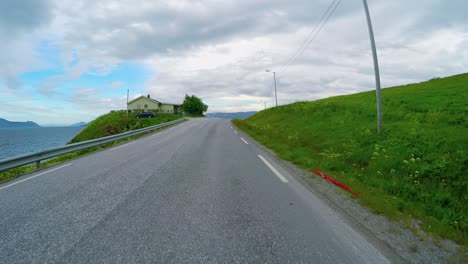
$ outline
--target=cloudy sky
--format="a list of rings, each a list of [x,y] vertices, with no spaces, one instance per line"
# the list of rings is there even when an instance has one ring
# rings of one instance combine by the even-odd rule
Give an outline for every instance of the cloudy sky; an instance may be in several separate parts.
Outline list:
[[[209,105],[209,112],[259,110],[274,104],[273,76],[266,69],[277,72],[279,105],[301,100],[310,100],[374,89],[374,81],[372,60],[365,16],[361,0],[343,0],[322,30],[304,51],[292,59],[333,0],[175,0],[171,1],[125,0],[121,1],[93,0],[0,0],[0,118],[17,121],[31,120],[43,124],[62,124],[93,120],[97,116],[111,110],[125,109],[126,93],[130,89],[130,98],[148,94],[159,101],[181,103],[185,94],[195,94]],[[381,71],[382,87],[422,81],[435,77],[468,72],[468,2],[464,0],[368,0],[373,21]]]

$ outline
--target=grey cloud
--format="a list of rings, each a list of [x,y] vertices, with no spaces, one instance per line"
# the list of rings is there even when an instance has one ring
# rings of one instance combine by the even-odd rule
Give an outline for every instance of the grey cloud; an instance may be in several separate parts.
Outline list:
[[[28,32],[50,21],[52,17],[51,18],[52,7],[50,2],[46,0],[2,0],[0,3],[0,34],[10,35],[14,35],[21,32]]]
[[[245,96],[271,98],[273,94],[272,76],[263,72],[267,68],[279,70],[319,19],[330,2],[326,0],[311,1],[307,0],[286,1],[280,0],[247,0],[243,1],[194,1],[164,2],[121,2],[126,8],[111,9],[109,3],[101,0],[99,5],[86,6],[86,13],[78,13],[68,23],[73,30],[64,35],[68,45],[79,45],[92,49],[107,48],[109,55],[125,61],[142,59],[152,61],[159,72],[148,84],[148,91],[166,101],[181,101],[185,94],[195,94],[208,99]],[[278,75],[278,94],[280,103],[302,100],[310,100],[335,95],[374,89],[372,60],[362,1],[342,1],[336,12],[315,41],[286,71]],[[424,54],[429,48],[420,45],[421,40],[430,40],[434,31],[456,25],[467,25],[463,18],[466,4],[462,1],[425,0],[403,1],[369,0],[380,57],[383,85],[387,86],[427,79],[427,75],[456,73],[467,68],[466,61],[454,65],[453,61],[460,61],[441,51],[435,51],[431,56]],[[241,40],[248,41],[261,36],[272,41],[272,47],[254,47],[259,51],[249,56],[236,55],[231,62],[225,62],[211,69],[187,73],[181,72],[181,67],[188,66],[192,69],[198,66],[185,62],[209,60],[211,53],[200,53],[207,58],[200,57],[199,51],[213,45],[212,54],[227,54],[237,47],[223,45]],[[460,43],[456,49],[460,55],[467,48],[466,43]],[[291,37],[297,38],[298,42],[290,41]],[[144,7],[138,8],[141,3]]]
[[[22,87],[18,74],[34,66],[38,61],[35,59],[32,44],[28,43],[29,37],[34,30],[48,23],[51,19],[52,6],[50,2],[46,0],[2,0],[0,3],[0,43],[2,43],[2,48],[0,52],[0,78],[8,89],[18,90]]]
[[[30,43],[27,42],[28,38],[11,39],[5,38],[4,39],[0,33],[0,43],[2,43],[2,47],[0,50],[0,82],[3,82],[8,89],[17,90],[21,88],[21,81],[18,76],[18,74],[32,68],[36,66],[41,63],[36,60],[35,55]]]
[[[189,0],[165,1],[86,1],[64,0],[51,5],[42,1],[28,20],[21,22],[14,16],[0,18],[19,32],[30,31],[48,19],[51,12],[56,15],[55,22],[59,47],[63,53],[75,53],[80,63],[66,68],[68,78],[79,78],[84,72],[105,75],[121,62],[138,62],[150,65],[156,73],[147,84],[147,91],[161,100],[177,102],[182,100],[185,94],[196,94],[210,100],[239,97],[269,98],[273,96],[272,76],[264,72],[266,68],[278,71],[278,89],[280,103],[302,100],[309,100],[335,95],[373,89],[374,85],[372,61],[365,18],[361,1],[342,1],[334,15],[317,38],[307,49],[285,72],[280,72],[284,65],[319,19],[329,4],[330,0],[281,0],[193,1]],[[441,76],[468,70],[468,41],[462,41],[449,51],[425,45],[425,41],[432,41],[437,30],[467,34],[468,24],[465,13],[468,3],[463,0],[448,1],[440,0],[393,1],[379,0],[369,0],[381,66],[382,84],[386,86],[425,80],[436,75]],[[54,93],[66,79],[51,78],[40,89],[41,93]],[[87,99],[76,99],[82,105],[98,104],[103,110],[106,104],[94,98],[95,94]],[[74,58],[64,56],[64,65],[69,65]],[[216,59],[217,55],[226,55],[229,59]],[[35,1],[22,2],[34,6]],[[268,41],[252,41],[259,37]],[[248,42],[245,47],[240,42]]]
[[[260,1],[185,1],[184,3],[187,7],[179,9],[171,7],[166,3],[151,4],[138,12],[131,11],[139,2],[123,2],[121,10],[108,10],[109,3],[101,0],[100,4],[89,9],[85,14],[77,14],[76,21],[72,19],[69,23],[73,27],[77,29],[66,36],[70,43],[82,43],[90,48],[107,47],[112,55],[125,60],[140,59],[158,53],[167,53],[174,50],[187,51],[205,44],[214,44],[240,37],[245,38],[254,37],[260,34],[277,33],[291,31],[301,25],[310,25],[318,21],[329,2],[325,1],[287,1]],[[349,12],[346,8],[340,13]],[[139,29],[138,25],[145,27]],[[355,9],[352,5],[351,10]]]
[[[426,11],[420,22],[419,21],[418,26],[423,27],[426,25],[432,25],[438,28],[446,27],[451,26],[467,24],[467,19],[468,1],[464,0],[437,1],[436,1],[433,0],[434,4],[433,4],[432,8],[426,8],[423,4],[418,6]]]

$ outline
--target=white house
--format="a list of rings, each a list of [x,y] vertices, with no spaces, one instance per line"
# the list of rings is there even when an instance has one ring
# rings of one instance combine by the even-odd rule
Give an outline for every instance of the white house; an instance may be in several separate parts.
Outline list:
[[[163,103],[151,98],[149,94],[145,97],[146,96],[141,96],[132,100],[128,102],[128,110],[132,111],[141,112],[152,111],[162,113],[180,113],[181,111],[180,107],[181,105],[179,104]]]

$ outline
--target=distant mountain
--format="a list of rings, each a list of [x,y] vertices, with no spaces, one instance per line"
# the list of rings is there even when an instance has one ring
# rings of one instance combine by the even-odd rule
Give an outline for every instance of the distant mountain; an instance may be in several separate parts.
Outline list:
[[[4,119],[0,118],[0,128],[10,128],[19,127],[23,128],[30,127],[41,127],[36,123],[31,121],[21,122],[17,122],[11,121]]]
[[[79,123],[75,123],[68,126],[78,127],[81,126],[85,126],[88,124],[85,122],[77,122]]]
[[[69,124],[51,124],[41,125],[44,127],[79,127],[83,126],[83,127],[87,125],[87,123],[85,122],[77,122],[79,123]]]
[[[70,125],[62,124],[43,124],[40,126],[45,127],[66,127]]]
[[[213,118],[218,118],[237,119],[244,119],[249,117],[258,112],[256,111],[249,111],[247,112],[242,112],[224,113],[220,112],[216,113],[209,113],[205,114],[206,117]]]

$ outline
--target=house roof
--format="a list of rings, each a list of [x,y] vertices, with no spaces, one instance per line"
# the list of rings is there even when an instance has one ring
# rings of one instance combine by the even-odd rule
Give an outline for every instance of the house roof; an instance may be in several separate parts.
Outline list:
[[[168,103],[164,103],[151,98],[149,98],[145,96],[141,96],[139,97],[138,97],[128,102],[128,104],[133,103],[133,102],[138,100],[142,98],[147,98],[145,99],[151,100],[157,103],[168,105],[173,105],[180,106],[181,104]]]
[[[128,104],[133,103],[133,102],[138,100],[142,98],[147,98],[145,99],[151,100],[158,103],[162,103],[154,99],[146,97],[147,96],[141,96],[139,97],[138,97],[128,102]]]

